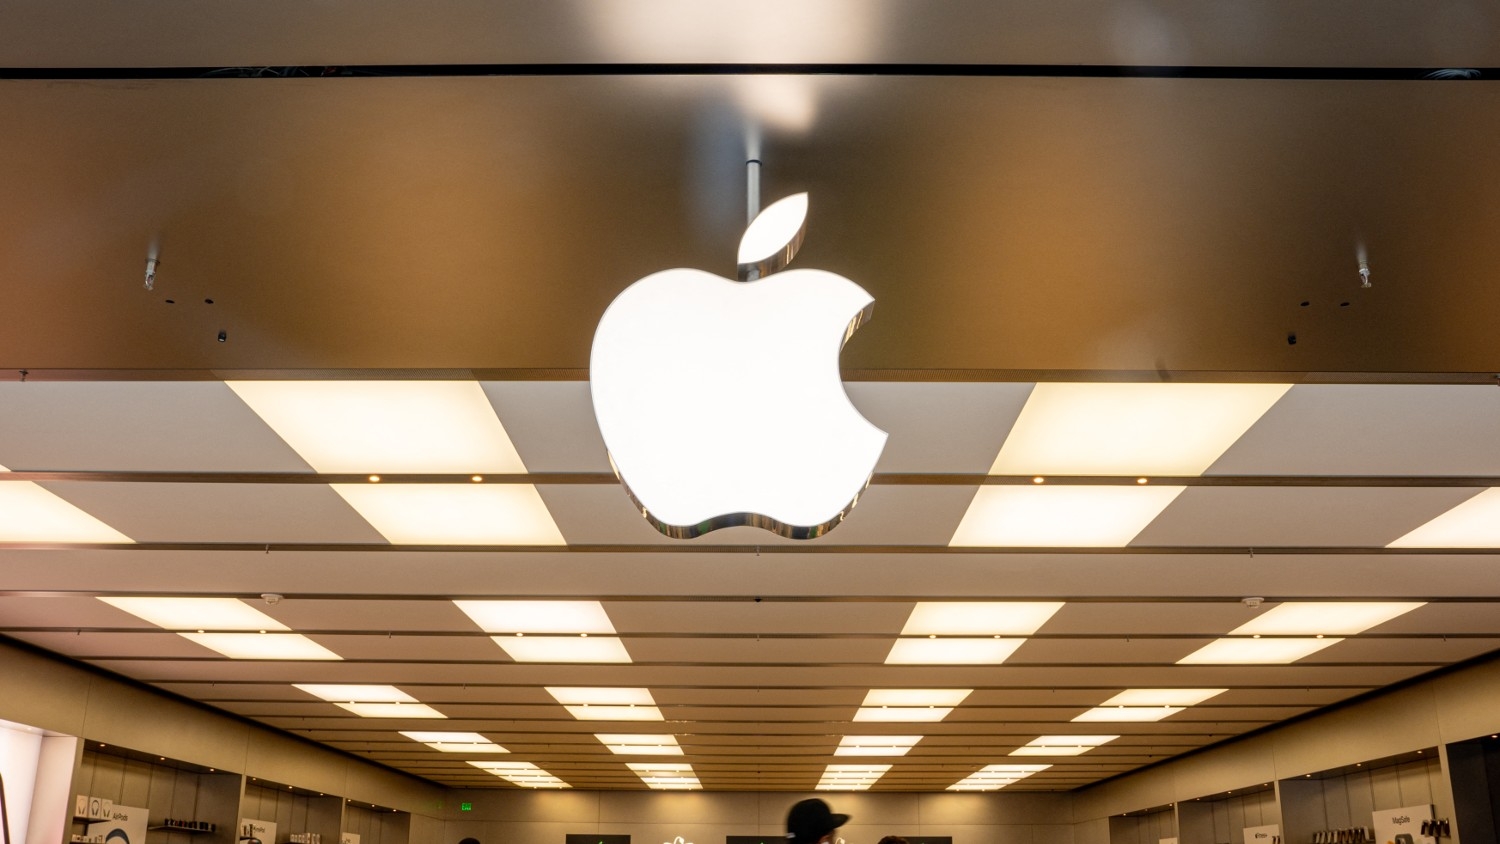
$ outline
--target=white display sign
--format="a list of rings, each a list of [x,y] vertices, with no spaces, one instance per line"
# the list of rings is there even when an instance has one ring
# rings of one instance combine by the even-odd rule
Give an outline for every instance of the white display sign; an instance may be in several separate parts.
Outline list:
[[[1379,810],[1372,812],[1376,844],[1436,844],[1435,838],[1420,834],[1423,822],[1433,819],[1433,807],[1429,805]]]
[[[107,810],[108,817],[106,821],[92,826],[88,832],[92,835],[103,835],[104,844],[144,844],[146,838],[148,823],[148,809],[139,807],[133,807],[111,804]]]
[[[360,844],[360,834],[346,832],[342,832],[340,838],[340,844]]]
[[[258,841],[262,844],[277,844],[277,830],[278,826],[276,822],[253,819],[241,819],[239,838],[242,843],[251,840]]]
[[[1244,844],[1274,844],[1280,837],[1279,823],[1252,827],[1243,828],[1243,838]]]
[[[1159,838],[1159,844],[1178,844],[1178,838],[1174,837],[1169,838]]]

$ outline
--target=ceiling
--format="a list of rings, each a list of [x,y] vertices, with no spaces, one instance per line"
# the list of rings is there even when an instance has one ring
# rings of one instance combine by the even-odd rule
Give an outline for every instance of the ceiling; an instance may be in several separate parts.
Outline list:
[[[428,749],[397,730],[476,731],[578,788],[644,787],[595,733],[675,734],[705,789],[810,789],[828,763],[892,763],[876,790],[942,790],[984,765],[1033,762],[1052,765],[1010,789],[1071,789],[1500,648],[1500,576],[1494,549],[1387,549],[1400,536],[1499,483],[1500,463],[1492,443],[1500,391],[1484,385],[1294,385],[1199,477],[1149,479],[1187,488],[1123,548],[949,548],[949,541],[982,484],[1031,486],[1030,477],[986,476],[1035,387],[1028,383],[849,383],[859,410],[891,435],[873,484],[846,522],[824,537],[802,543],[739,527],[687,542],[666,539],[647,526],[611,475],[582,381],[483,382],[482,388],[528,471],[485,483],[534,482],[566,546],[392,545],[328,485],[361,477],[318,474],[221,381],[44,382],[0,383],[0,461],[12,482],[31,479],[135,541],[104,546],[8,543],[1,552],[0,633],[449,785],[503,785],[459,754]],[[599,600],[633,661],[627,665],[517,664],[452,602],[470,597]],[[1427,604],[1289,665],[1178,665],[1180,659],[1285,601],[1410,600]],[[1063,606],[1000,665],[889,665],[885,661],[918,601],[1064,601]],[[337,662],[233,660],[98,600],[96,596],[237,596],[343,658]],[[361,718],[292,687],[307,683],[391,684],[447,716],[444,721]],[[1073,718],[1129,688],[1227,688],[1225,693],[1155,723],[1074,723]],[[938,724],[853,722],[867,691],[893,688],[973,688],[973,693]],[[665,722],[578,721],[544,690],[549,685],[648,688]],[[1121,738],[1077,757],[1012,757],[1011,751],[1043,734],[1119,734]],[[842,735],[925,735],[905,757],[867,759],[832,756]],[[466,481],[466,477],[389,476],[382,484]]]
[[[1498,649],[1500,581],[1494,547],[1388,549],[1404,533],[1500,483],[1491,235],[1500,225],[1500,163],[1480,153],[1500,131],[1495,10],[1470,0],[1280,4],[1214,0],[1097,3],[610,0],[260,3],[206,10],[200,2],[19,1],[5,7],[0,77],[0,139],[0,264],[9,319],[0,346],[0,484],[34,482],[133,540],[113,546],[0,542],[0,633],[446,784],[506,787],[493,776],[398,734],[398,729],[478,731],[578,788],[645,787],[594,735],[635,726],[574,720],[545,686],[647,687],[666,719],[638,730],[675,734],[705,789],[807,789],[821,775],[843,735],[924,734],[873,788],[939,791],[1042,734],[1111,732],[1121,737],[1007,787],[1068,790]],[[891,436],[867,495],[830,536],[801,543],[740,527],[682,543],[652,532],[611,475],[586,384],[589,342],[603,308],[632,280],[673,265],[727,272],[744,220],[746,155],[764,159],[764,197],[811,191],[810,233],[797,262],[856,279],[879,303],[841,358],[850,398]],[[476,379],[526,468],[486,484],[534,485],[565,546],[393,545],[330,486],[362,478],[317,472],[225,384],[227,379]],[[1030,485],[1029,475],[988,475],[1037,381],[1266,382],[1295,385],[1198,475],[1147,479],[1186,488],[1121,548],[949,547],[980,491]],[[452,602],[466,597],[599,600],[633,661],[628,665],[518,665]],[[1178,660],[1284,602],[1359,599],[1427,603],[1287,666],[1178,665]],[[238,597],[344,658],[340,662],[234,661],[96,599],[156,595]],[[1061,601],[1063,605],[1000,666],[884,664],[918,602]],[[359,718],[290,685],[317,682],[392,684],[448,716],[443,722]],[[1226,688],[1224,693],[1158,722],[1099,725],[1070,720],[1127,688]],[[851,721],[871,688],[973,689],[942,722],[916,725]],[[1423,79],[1438,68],[1478,68],[1477,83]],[[154,290],[142,286],[147,254],[161,256]],[[465,477],[409,475],[385,484],[431,484]],[[1360,287],[1359,255],[1368,257],[1374,286]]]

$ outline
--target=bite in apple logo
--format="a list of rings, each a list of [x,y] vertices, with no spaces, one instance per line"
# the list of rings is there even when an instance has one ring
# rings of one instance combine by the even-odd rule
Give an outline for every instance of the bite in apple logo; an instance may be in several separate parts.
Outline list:
[[[591,350],[590,379],[595,413],[616,474],[644,517],[659,531],[674,538],[693,538],[724,527],[750,525],[798,540],[821,536],[843,521],[867,485],[888,436],[858,413],[843,389],[838,360],[843,345],[870,315],[874,299],[853,281],[829,272],[805,269],[778,273],[793,257],[805,232],[807,194],[796,194],[767,207],[747,228],[739,249],[739,282],[694,269],[672,269],[645,276],[617,296],[600,320]]]

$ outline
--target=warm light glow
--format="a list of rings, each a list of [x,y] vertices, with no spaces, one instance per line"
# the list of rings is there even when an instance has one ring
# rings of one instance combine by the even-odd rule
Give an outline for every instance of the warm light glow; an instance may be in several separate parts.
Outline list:
[[[888,764],[874,765],[830,764],[825,769],[815,790],[824,791],[861,791],[866,790],[883,776],[892,766]]]
[[[655,734],[595,734],[596,738],[608,747],[613,753],[621,755],[664,755],[681,756],[683,752],[674,736]]]
[[[628,663],[632,661],[621,641],[613,637],[549,636],[496,636],[492,639],[516,662],[537,663]]]
[[[326,701],[335,702],[352,702],[371,703],[390,702],[413,703],[417,700],[394,686],[384,685],[335,684],[292,684],[295,688]]]
[[[1090,383],[1037,383],[989,471],[994,475],[1046,475],[1197,476],[1203,473],[1291,387],[1283,384]]]
[[[0,542],[33,543],[107,543],[132,544],[133,540],[43,487],[31,481],[2,481],[0,485]],[[0,473],[9,473],[8,469],[0,465]]]
[[[318,473],[470,473],[479,472],[522,474],[527,470],[479,384],[473,381],[231,381],[226,384]]]
[[[844,736],[835,750],[834,756],[905,756],[924,736],[904,735],[906,736]]]
[[[301,634],[291,633],[210,633],[180,632],[178,635],[232,659],[265,660],[341,660],[340,656]]]
[[[447,716],[424,704],[418,703],[381,703],[335,702],[335,705],[361,717],[376,718],[431,719],[443,719]]]
[[[1220,665],[1243,664],[1289,664],[1340,642],[1343,638],[1222,638],[1214,641],[1178,661],[1178,664],[1215,664]]]
[[[1063,602],[1037,602],[1000,601],[996,602],[917,602],[900,634],[904,636],[930,635],[949,636],[1024,636],[1033,634],[1063,606]]]
[[[973,691],[966,689],[874,689],[868,693],[861,707],[857,710],[853,720],[857,722],[936,722],[942,720]]]
[[[1500,547],[1500,488],[1489,488],[1438,516],[1389,544],[1390,548],[1489,548]]]
[[[510,753],[507,749],[495,743],[476,732],[400,731],[400,735],[425,744],[432,749],[453,753]]]
[[[558,703],[566,705],[639,705],[654,706],[655,702],[649,690],[645,688],[605,687],[546,687],[546,691],[556,699]]]
[[[531,788],[570,788],[570,785],[530,762],[499,762],[487,760],[468,761],[469,764],[519,786]]]
[[[597,420],[616,472],[646,514],[669,533],[693,536],[718,526],[744,522],[743,514],[761,514],[792,533],[817,531],[836,523],[866,487],[887,437],[859,413],[844,391],[838,356],[851,326],[874,300],[849,279],[819,270],[791,270],[743,284],[693,269],[673,269],[642,278],[615,298],[599,323],[591,351],[590,386]]]
[[[701,788],[701,784],[688,763],[671,763],[653,762],[637,763],[633,762],[626,765],[652,789],[661,790],[680,790]]]
[[[1008,755],[1015,756],[1072,756],[1081,755],[1097,747],[1119,738],[1119,735],[1044,735],[1013,751]]]
[[[747,228],[743,235],[738,248],[737,261],[739,265],[752,265],[776,255],[799,238],[806,221],[808,210],[808,193],[799,193],[781,199],[762,209]]]
[[[1164,707],[1101,706],[1087,711],[1071,719],[1074,722],[1115,722],[1119,723],[1130,722],[1155,722],[1177,713],[1185,711],[1185,707]]]
[[[960,665],[1000,664],[1010,657],[1026,640],[1021,638],[991,638],[907,638],[897,639],[886,659],[885,664],[915,664]]]
[[[1049,764],[1022,765],[1018,764],[992,764],[948,787],[948,791],[990,791],[997,790],[1040,771],[1050,768]]]
[[[125,597],[99,597],[101,601],[167,630],[182,631],[288,631],[287,626],[238,599],[230,598]]]
[[[1230,635],[1355,635],[1425,605],[1425,602],[1287,602],[1262,612],[1251,620],[1232,631]]]
[[[457,600],[453,603],[485,632],[495,634],[615,634],[616,631],[600,601]]]
[[[1117,694],[1104,702],[1101,706],[1127,706],[1186,707],[1196,705],[1227,691],[1227,689],[1128,689]]]
[[[562,545],[566,543],[535,487],[528,484],[467,485],[463,484],[331,484],[332,488],[391,544],[442,545]]]
[[[1174,485],[1130,486],[980,486],[949,544],[954,547],[1125,547],[1186,488]]]

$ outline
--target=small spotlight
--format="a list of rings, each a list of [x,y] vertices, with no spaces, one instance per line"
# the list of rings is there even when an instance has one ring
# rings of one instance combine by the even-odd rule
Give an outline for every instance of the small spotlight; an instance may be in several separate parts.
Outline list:
[[[373,474],[368,476],[368,480],[372,483],[379,483],[381,480],[381,476]]]

